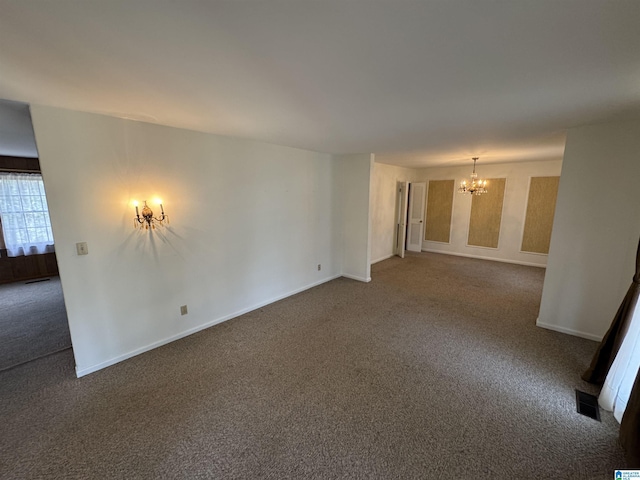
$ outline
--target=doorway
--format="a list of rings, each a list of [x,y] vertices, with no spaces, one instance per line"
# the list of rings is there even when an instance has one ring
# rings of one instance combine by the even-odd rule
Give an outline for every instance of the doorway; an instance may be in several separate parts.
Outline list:
[[[47,355],[71,348],[71,340],[56,258],[47,205],[28,104],[0,100],[0,312],[0,371],[10,368]]]
[[[398,196],[397,203],[398,207],[396,225],[396,237],[395,254],[403,259],[406,250],[410,251],[419,252],[422,250],[422,240],[424,236],[424,221],[426,190],[426,182],[404,182],[398,181],[397,186]]]

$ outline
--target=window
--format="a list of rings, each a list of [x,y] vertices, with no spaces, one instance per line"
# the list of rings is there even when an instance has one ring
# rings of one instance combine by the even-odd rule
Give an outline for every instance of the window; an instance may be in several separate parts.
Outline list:
[[[53,251],[53,238],[42,176],[37,174],[0,173],[0,217],[2,224],[2,232],[8,256],[13,257],[21,255],[29,255]]]

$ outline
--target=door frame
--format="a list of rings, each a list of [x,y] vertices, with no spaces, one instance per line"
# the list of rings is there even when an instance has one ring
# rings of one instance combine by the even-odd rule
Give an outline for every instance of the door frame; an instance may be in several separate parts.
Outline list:
[[[417,252],[422,252],[422,245],[424,238],[424,224],[427,182],[411,182],[409,186],[409,198],[406,240],[406,250]],[[410,243],[411,238],[414,237],[413,233],[414,229],[418,229],[418,243],[414,244]],[[419,191],[417,187],[421,187],[421,193],[416,193]],[[418,213],[417,217],[414,213]]]
[[[409,189],[409,182],[405,181],[397,181],[397,200],[395,245],[394,254],[403,258],[405,257],[407,225]]]

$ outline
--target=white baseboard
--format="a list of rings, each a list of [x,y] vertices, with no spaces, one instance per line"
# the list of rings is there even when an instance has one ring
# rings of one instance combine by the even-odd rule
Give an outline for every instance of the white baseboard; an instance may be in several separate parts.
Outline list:
[[[602,340],[602,336],[599,336],[587,333],[556,325],[545,323],[537,319],[536,322],[536,326],[550,330],[583,338],[599,342]]]
[[[246,308],[233,313],[213,320],[166,338],[136,349],[105,361],[88,367],[79,368],[76,365],[76,374],[78,378],[97,371],[115,364],[164,345],[188,336],[215,325],[252,311],[319,285],[343,276],[339,274],[318,281]]]
[[[366,278],[364,277],[357,276],[346,274],[343,273],[341,276],[351,279],[366,283],[370,282],[371,281],[371,277]]]
[[[371,264],[374,264],[383,261],[392,257],[396,255],[393,253],[388,255],[387,255],[372,261]]]
[[[451,252],[433,249],[424,249],[424,248],[420,251],[425,252],[436,253],[441,254],[457,256],[484,260],[495,261],[505,263],[516,264],[520,265],[537,267],[542,268],[546,268],[546,265],[535,263],[506,259],[469,254],[458,253],[456,252]]]

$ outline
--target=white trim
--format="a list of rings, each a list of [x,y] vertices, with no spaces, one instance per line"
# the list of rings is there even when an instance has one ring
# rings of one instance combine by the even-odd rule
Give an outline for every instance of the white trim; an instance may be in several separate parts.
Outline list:
[[[131,351],[97,364],[84,368],[80,368],[76,365],[76,374],[78,378],[97,371],[123,361],[161,346],[188,336],[215,325],[242,315],[301,292],[343,276],[339,274],[318,281],[265,301],[235,312],[231,314],[215,319],[195,327]]]
[[[451,241],[449,242],[443,242],[431,240],[423,240],[423,243],[434,243],[440,245],[451,245]],[[451,236],[450,237],[451,239]]]
[[[394,254],[403,258],[406,250],[406,226],[408,211],[408,191],[409,181],[400,181],[396,180],[396,188],[399,188],[397,197],[396,220],[396,230],[395,239]],[[403,211],[402,206],[403,200],[407,208],[405,217],[402,218]],[[400,238],[399,233],[402,232],[402,236],[403,240],[402,245],[399,245]]]
[[[536,263],[526,262],[515,260],[490,257],[468,254],[431,249],[427,249],[423,248],[422,251],[425,252],[434,253],[457,256],[480,259],[483,260],[497,261],[497,262],[514,264],[537,267],[542,268],[546,268],[546,265]],[[490,248],[489,246],[484,248]]]
[[[408,182],[409,186],[408,210],[407,225],[407,237],[405,240],[406,250],[409,251],[418,252],[421,250],[426,228],[425,221],[426,223],[426,209],[427,187],[427,181],[416,181],[414,182]],[[424,185],[424,195],[423,202],[418,203],[422,203],[421,208],[423,208],[423,215],[420,220],[420,225],[422,230],[422,234],[419,238],[420,250],[411,250],[408,248],[409,242],[409,230],[412,229],[412,225],[418,225],[416,224],[412,224],[412,215],[415,202],[413,201],[412,197],[415,187],[419,185]]]
[[[471,245],[467,244],[466,243],[465,248],[475,248],[488,250],[495,251],[499,250],[500,247],[491,247],[476,245]]]
[[[600,342],[603,337],[601,336],[591,334],[556,325],[554,325],[542,322],[538,318],[536,321],[536,326],[546,329],[583,338]]]
[[[548,257],[548,252],[547,254],[543,253],[535,252],[531,252],[520,250],[519,249],[518,253],[526,255],[534,255]]]
[[[362,282],[367,283],[371,281],[371,277],[366,278],[364,277],[356,276],[348,274],[344,274],[344,272],[341,276],[346,278]]]
[[[386,255],[382,257],[372,261],[371,263],[372,265],[376,263],[378,263],[385,260],[390,258],[396,255],[392,253],[393,254]]]

